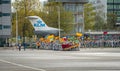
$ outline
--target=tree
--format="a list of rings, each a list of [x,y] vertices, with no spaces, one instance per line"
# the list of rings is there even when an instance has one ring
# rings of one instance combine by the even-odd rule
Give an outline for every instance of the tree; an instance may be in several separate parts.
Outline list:
[[[115,30],[116,29],[115,25],[116,25],[117,18],[116,14],[112,13],[108,13],[107,16],[107,29],[110,30]]]
[[[84,19],[85,26],[85,30],[89,30],[90,28],[92,31],[95,24],[95,18],[96,12],[94,12],[94,8],[92,4],[88,3],[84,5],[84,15],[85,21]]]
[[[47,17],[45,21],[47,21],[45,22],[49,24],[47,25],[58,28],[58,11],[60,14],[60,23],[61,29],[63,29],[65,33],[67,33],[71,32],[73,28],[72,29],[73,25],[73,17],[72,12],[67,11],[63,8],[62,3],[58,2],[51,2],[47,3],[44,9],[46,9],[43,11],[47,12]],[[60,8],[60,12],[59,10]]]
[[[102,30],[100,31],[106,30],[106,23],[105,10],[104,12],[105,8],[104,10],[105,6],[102,4],[98,5],[96,8],[95,6],[96,10],[95,21],[94,30],[98,31]]]
[[[94,30],[98,31],[103,30],[105,24],[103,18],[101,16],[97,14],[95,18],[96,20],[94,27]]]
[[[29,22],[25,17],[29,16],[30,15],[36,15],[36,13],[38,10],[42,10],[41,9],[40,1],[38,0],[28,0],[30,1],[26,0],[16,0],[12,5],[16,10],[18,14],[17,13],[18,17],[18,27],[19,35],[25,37],[25,36],[29,36],[29,37],[33,35],[33,28],[31,24]],[[15,31],[16,27],[15,29],[16,24],[15,20],[16,21],[15,17],[16,13],[13,13],[13,14],[12,18],[13,16],[12,23],[13,27],[12,25],[13,30],[12,31],[14,37],[15,35]]]
[[[29,16],[34,15],[40,16],[45,22],[49,26],[58,28],[58,8],[55,6],[59,6],[60,10],[59,13],[60,11],[60,20],[61,24],[60,22],[61,29],[62,29],[66,32],[70,32],[72,29],[73,20],[73,16],[71,12],[65,11],[64,8],[63,8],[61,3],[56,3],[58,4],[52,3],[54,4],[50,3],[52,4],[48,3],[45,7],[40,6],[42,5],[38,3],[40,3],[39,0],[16,0],[13,4],[12,3],[13,7],[17,9],[18,17],[19,35],[24,37],[27,36],[29,37],[33,35],[34,34],[33,31],[34,30],[32,25],[30,23],[25,17]],[[16,13],[13,13],[13,14],[12,18],[13,16],[12,22],[13,28],[12,26],[13,30],[13,36],[15,36],[16,28],[15,29],[16,25],[16,21],[15,23],[16,20],[15,15],[16,17]]]

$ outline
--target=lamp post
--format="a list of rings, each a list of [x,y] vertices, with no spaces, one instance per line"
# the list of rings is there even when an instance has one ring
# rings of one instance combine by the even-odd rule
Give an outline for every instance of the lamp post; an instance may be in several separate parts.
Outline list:
[[[58,21],[59,33],[59,42],[60,40],[60,8],[61,7],[57,6],[58,10]]]
[[[23,45],[25,42],[25,31],[26,23],[25,25],[26,21],[24,18],[23,29]],[[26,2],[27,4],[27,0],[24,0],[24,17],[28,16],[27,15],[27,10],[26,12],[27,7],[26,9],[27,5]]]
[[[17,8],[15,9],[16,11],[16,44],[18,44],[18,19],[17,12]]]
[[[84,5],[83,8],[83,28],[82,32],[84,36],[85,30],[84,32],[85,28],[84,19]]]

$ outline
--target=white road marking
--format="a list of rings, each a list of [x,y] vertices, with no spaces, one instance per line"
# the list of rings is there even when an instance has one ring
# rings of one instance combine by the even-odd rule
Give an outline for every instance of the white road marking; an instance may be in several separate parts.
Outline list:
[[[31,69],[39,71],[46,71],[46,70],[38,68],[34,68],[34,67],[27,66],[20,64],[15,63],[4,60],[0,59],[0,62],[2,62],[10,64],[17,66],[18,66]]]
[[[120,57],[120,53],[108,53],[103,52],[99,53],[72,53],[70,54],[77,55],[81,55],[94,56],[109,56]]]

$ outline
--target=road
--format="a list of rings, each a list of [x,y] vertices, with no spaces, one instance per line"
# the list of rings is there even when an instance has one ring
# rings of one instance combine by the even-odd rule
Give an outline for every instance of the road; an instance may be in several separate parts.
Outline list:
[[[44,50],[36,50],[28,49],[25,51],[23,50],[21,51],[9,49],[0,49],[0,71],[120,71],[120,48],[87,48],[83,48],[79,51],[62,51]]]

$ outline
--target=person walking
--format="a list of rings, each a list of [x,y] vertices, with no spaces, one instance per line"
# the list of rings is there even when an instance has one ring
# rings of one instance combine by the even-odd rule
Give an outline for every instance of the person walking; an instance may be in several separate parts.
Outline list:
[[[23,46],[25,52],[26,49],[26,43],[24,41]]]
[[[37,48],[39,51],[40,47],[40,42],[38,41],[36,45],[37,45]]]
[[[21,51],[21,43],[18,44],[19,51]]]

